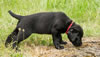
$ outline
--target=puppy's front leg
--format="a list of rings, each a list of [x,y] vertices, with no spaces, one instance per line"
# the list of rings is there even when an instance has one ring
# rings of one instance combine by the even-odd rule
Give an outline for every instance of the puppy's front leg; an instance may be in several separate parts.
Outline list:
[[[60,44],[64,44],[64,45],[68,43],[64,41],[63,41],[60,33],[59,35],[59,39],[58,37]]]
[[[59,38],[60,34],[55,33],[57,34],[52,34],[53,38],[53,42],[55,46],[56,49],[64,49],[64,47],[62,46],[60,46],[60,38],[59,40],[60,36]]]

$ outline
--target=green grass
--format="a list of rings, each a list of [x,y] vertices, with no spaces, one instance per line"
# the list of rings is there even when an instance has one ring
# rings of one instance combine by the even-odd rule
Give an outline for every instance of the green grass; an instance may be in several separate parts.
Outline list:
[[[49,11],[47,12],[56,11],[61,11],[65,13],[66,13],[66,15],[70,17],[72,20],[81,25],[84,30],[84,37],[93,36],[100,36],[100,0],[0,0],[0,57],[5,57],[4,54],[7,53],[9,54],[10,53],[10,55],[8,56],[13,57],[20,57],[24,56],[22,55],[23,54],[19,55],[20,53],[11,54],[11,53],[12,52],[5,52],[10,49],[5,49],[4,44],[5,41],[7,37],[13,30],[16,26],[17,22],[17,20],[13,18],[8,14],[8,10],[12,10],[14,13],[22,15],[27,15],[39,12]],[[52,41],[50,40],[52,40],[50,35],[41,35],[33,34],[35,35],[31,35],[29,39],[25,40],[26,42],[31,43],[37,45],[52,45]],[[66,34],[63,34],[63,37],[66,41],[67,37]],[[23,46],[24,45],[23,43],[25,42],[22,42]]]

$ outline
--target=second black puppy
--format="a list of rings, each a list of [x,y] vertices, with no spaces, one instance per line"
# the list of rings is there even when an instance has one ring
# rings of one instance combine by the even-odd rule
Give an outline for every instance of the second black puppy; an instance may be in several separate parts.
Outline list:
[[[34,14],[30,15],[24,16],[17,15],[13,13],[10,11],[9,12],[10,14],[17,19],[18,19],[18,23],[15,29],[14,30],[8,37],[5,44],[7,48],[7,45],[13,41],[13,45],[12,46],[13,48],[17,47],[18,44],[22,41],[29,37],[32,33],[47,34],[52,34],[53,42],[55,46],[56,49],[63,49],[64,47],[59,44],[65,44],[68,42],[65,42],[62,40],[61,33],[65,33],[65,31],[68,35],[69,40],[71,41],[74,46],[81,46],[82,44],[83,29],[78,25],[75,23],[62,12],[46,12]]]

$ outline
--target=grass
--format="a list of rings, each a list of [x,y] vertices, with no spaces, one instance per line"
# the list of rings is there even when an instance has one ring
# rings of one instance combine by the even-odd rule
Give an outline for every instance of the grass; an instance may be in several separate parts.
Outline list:
[[[7,57],[23,57],[23,54],[17,53],[12,54],[9,50],[9,49],[10,48],[6,49],[5,50],[4,43],[7,37],[13,30],[16,26],[17,22],[17,20],[13,18],[8,14],[8,10],[11,10],[17,14],[23,15],[27,15],[39,12],[49,11],[47,12],[56,11],[61,11],[65,13],[66,13],[66,15],[70,17],[72,20],[81,25],[84,30],[84,37],[95,36],[100,36],[100,0],[0,0],[0,57],[6,57],[6,55],[3,55],[6,53],[11,55],[7,55]],[[26,42],[30,44],[31,43],[37,45],[53,45],[51,40],[52,40],[50,35],[41,35],[33,34],[35,35],[31,35],[30,38],[21,43],[24,47],[24,43]],[[62,35],[65,40],[66,40],[67,37],[66,34],[64,34]]]

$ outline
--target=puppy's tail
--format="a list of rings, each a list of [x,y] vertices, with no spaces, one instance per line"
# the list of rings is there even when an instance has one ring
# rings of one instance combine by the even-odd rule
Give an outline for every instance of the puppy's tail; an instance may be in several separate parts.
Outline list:
[[[10,10],[8,11],[10,15],[19,20],[23,18],[24,17],[16,14],[15,14]]]

